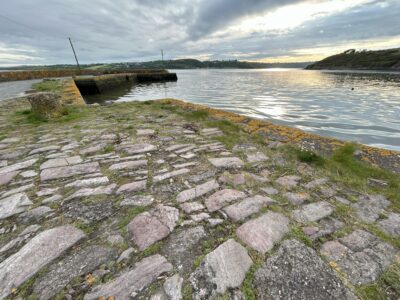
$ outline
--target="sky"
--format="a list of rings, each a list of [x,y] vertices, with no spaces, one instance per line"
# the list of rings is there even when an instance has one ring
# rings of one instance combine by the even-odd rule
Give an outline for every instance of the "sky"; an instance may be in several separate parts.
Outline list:
[[[294,62],[315,61],[351,48],[375,50],[400,47],[400,0],[83,0],[4,0],[0,7],[0,66],[51,64],[71,64],[75,63],[68,39],[72,38],[80,63],[135,62],[161,59],[160,49],[164,49],[164,59],[196,58],[201,60],[232,59],[268,62]]]

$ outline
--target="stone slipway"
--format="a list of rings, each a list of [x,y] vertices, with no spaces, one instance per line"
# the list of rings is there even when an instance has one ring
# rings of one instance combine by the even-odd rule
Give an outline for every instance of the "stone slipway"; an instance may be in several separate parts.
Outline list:
[[[143,102],[77,107],[85,117],[64,122],[28,123],[25,114],[14,114],[29,107],[22,101],[0,103],[0,299],[26,299],[30,297],[42,299],[242,299],[252,294],[255,299],[281,299],[285,295],[292,299],[367,299],[363,291],[371,285],[377,286],[384,295],[372,295],[377,298],[399,299],[400,293],[380,277],[400,279],[391,268],[399,268],[400,211],[395,198],[384,185],[378,189],[350,186],[322,168],[302,163],[278,148],[272,148],[242,131],[234,145],[222,144],[228,133],[215,126],[215,118],[192,122],[181,110],[177,113],[154,102]],[[243,117],[227,113],[228,117],[246,126]]]

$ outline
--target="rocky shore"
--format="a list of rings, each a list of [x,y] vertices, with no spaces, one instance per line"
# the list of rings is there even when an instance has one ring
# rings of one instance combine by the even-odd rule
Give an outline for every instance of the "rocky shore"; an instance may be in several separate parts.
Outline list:
[[[324,139],[293,131],[289,132],[236,115],[195,106],[174,100],[124,103],[104,106],[77,107],[58,120],[44,122],[32,115],[28,101],[22,100],[0,102],[0,299],[338,299],[398,299],[400,295],[400,199],[398,167],[399,154],[361,147],[349,159],[340,148],[347,145],[334,141],[323,143]],[[384,168],[387,163],[389,171],[373,167],[370,163]],[[311,149],[326,156],[314,155]]]

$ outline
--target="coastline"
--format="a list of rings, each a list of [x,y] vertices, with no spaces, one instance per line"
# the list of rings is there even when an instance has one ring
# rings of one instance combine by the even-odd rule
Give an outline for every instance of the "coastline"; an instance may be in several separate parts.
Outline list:
[[[171,99],[154,100],[160,103],[179,106],[184,109],[195,111],[206,111],[213,117],[217,119],[224,119],[242,126],[244,130],[250,134],[260,134],[267,139],[271,141],[275,141],[283,143],[293,143],[299,147],[325,155],[332,154],[334,150],[345,145],[347,142],[334,138],[322,136],[306,132],[296,128],[275,124],[269,121],[261,120],[248,117],[238,114],[197,104],[186,102],[182,100]],[[355,155],[360,159],[373,165],[378,166],[384,169],[390,170],[396,173],[400,173],[400,152],[396,151],[373,147],[361,144],[356,144],[360,151]]]

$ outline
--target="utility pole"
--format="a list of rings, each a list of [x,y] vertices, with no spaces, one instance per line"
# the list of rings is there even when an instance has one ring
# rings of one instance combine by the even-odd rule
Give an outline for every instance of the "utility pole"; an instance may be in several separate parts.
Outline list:
[[[161,50],[161,54],[162,62],[164,62],[164,53],[162,48]]]
[[[74,56],[79,70],[80,70],[80,66],[78,60],[73,44],[71,39],[69,36],[69,40]]]

